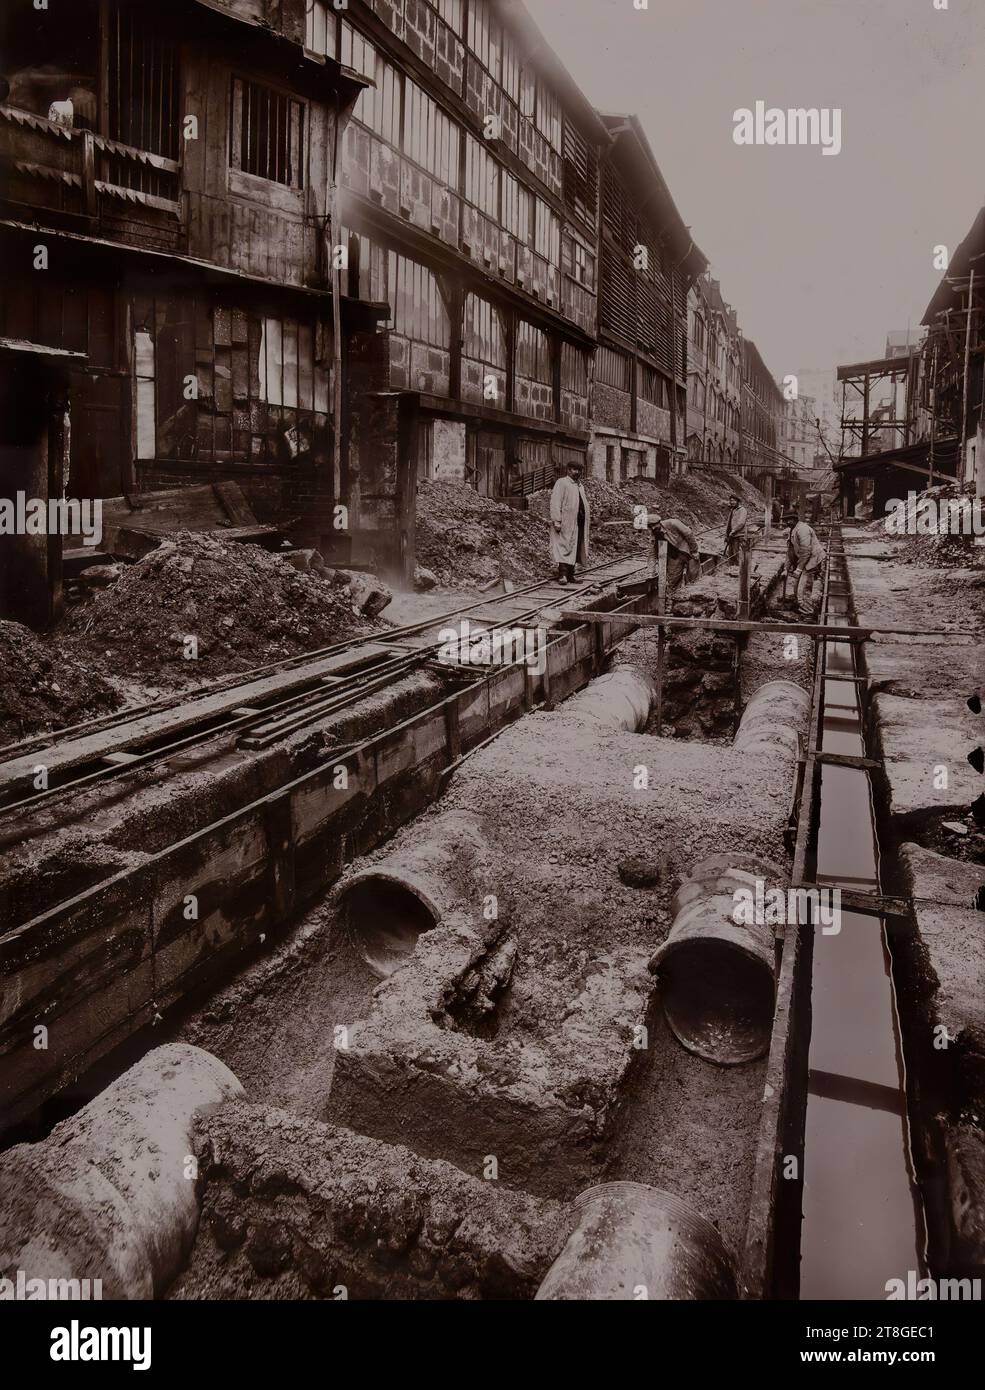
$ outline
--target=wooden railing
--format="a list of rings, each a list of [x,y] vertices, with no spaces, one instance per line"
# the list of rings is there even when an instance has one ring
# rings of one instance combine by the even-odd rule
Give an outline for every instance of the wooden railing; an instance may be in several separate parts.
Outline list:
[[[114,141],[90,130],[69,128],[19,108],[0,104],[0,159],[17,174],[79,191],[80,211],[96,217],[101,198],[119,199],[179,216],[180,166],[176,161]]]

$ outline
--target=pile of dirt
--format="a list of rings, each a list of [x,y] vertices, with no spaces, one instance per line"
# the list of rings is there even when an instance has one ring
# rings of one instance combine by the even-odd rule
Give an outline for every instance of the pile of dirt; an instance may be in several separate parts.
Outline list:
[[[503,578],[519,583],[547,576],[552,570],[549,555],[551,489],[530,495],[526,512],[481,495],[462,481],[428,481],[419,483],[417,503],[417,563],[433,572],[443,587],[474,587]],[[722,528],[727,517],[729,492],[737,492],[750,509],[752,519],[761,516],[765,498],[746,481],[722,470],[701,469],[674,479],[667,489],[645,479],[617,485],[593,476],[582,479],[591,509],[591,561],[597,564],[637,550],[646,557],[653,548],[649,532],[632,527],[635,506],[682,519],[700,531]]]
[[[41,731],[62,728],[116,708],[121,701],[99,675],[71,656],[52,649],[30,630],[14,622],[0,621],[0,666],[4,673],[0,685],[0,744],[4,745]]]
[[[673,478],[668,488],[650,480],[640,479],[627,482],[622,490],[633,504],[644,505],[663,516],[679,518],[700,533],[723,528],[729,511],[728,496],[736,493],[749,511],[750,525],[762,520],[765,506],[765,496],[744,479],[721,469],[714,469],[694,466],[686,475]]]
[[[418,565],[433,571],[442,586],[477,586],[501,577],[515,582],[544,577],[552,570],[549,555],[549,525],[544,517],[532,511],[524,512],[481,495],[464,482],[424,480],[418,485],[416,551]]]
[[[124,572],[113,586],[96,594],[88,605],[74,610],[65,621],[67,645],[76,652],[108,663],[121,676],[151,675],[161,685],[178,685],[242,671],[299,654],[372,630],[353,616],[351,592],[342,582],[299,571],[281,557],[253,545],[242,545],[188,532],[177,534]]]

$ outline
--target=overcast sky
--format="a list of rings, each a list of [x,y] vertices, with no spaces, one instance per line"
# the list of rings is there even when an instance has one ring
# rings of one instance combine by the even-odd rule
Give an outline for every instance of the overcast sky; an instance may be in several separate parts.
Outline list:
[[[716,273],[745,333],[756,341],[774,375],[882,355],[886,331],[917,326],[941,274],[932,267],[933,247],[944,243],[952,253],[985,201],[985,0],[950,0],[947,11],[936,11],[933,0],[650,0],[647,12],[634,10],[633,0],[526,0],[530,11],[583,90],[599,109],[638,113],[681,214]],[[842,108],[842,150],[837,156],[823,156],[819,147],[737,146],[732,141],[734,111],[760,100],[777,107]]]

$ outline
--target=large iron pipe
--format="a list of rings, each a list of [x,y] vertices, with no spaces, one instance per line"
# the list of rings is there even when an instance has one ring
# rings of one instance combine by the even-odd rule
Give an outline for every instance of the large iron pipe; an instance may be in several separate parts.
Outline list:
[[[463,911],[478,920],[488,877],[489,850],[476,819],[463,811],[450,811],[425,817],[401,831],[388,848],[345,877],[337,890],[337,902],[353,943],[374,972],[384,979],[405,963],[423,932],[436,927],[454,912]]]
[[[738,1297],[735,1259],[714,1226],[677,1197],[644,1184],[626,1181],[608,1183],[586,1190],[575,1200],[579,1221],[542,1283],[535,1300],[655,1300],[731,1300]]]
[[[670,905],[675,916],[669,934],[651,960],[650,969],[660,974],[663,1012],[672,1032],[687,1050],[719,1065],[733,1065],[757,1059],[768,1051],[774,1011],[775,951],[773,926],[736,920],[737,904],[750,894],[755,901],[758,884],[764,891],[785,881],[782,871],[771,862],[740,854],[719,854],[697,863],[680,887]]]
[[[58,1124],[44,1142],[17,1145],[0,1157],[0,1273],[11,1279],[22,1270],[26,1279],[101,1280],[103,1298],[146,1299],[164,1291],[183,1266],[196,1234],[199,1214],[192,1130],[197,1111],[243,1093],[239,1081],[223,1063],[206,1051],[184,1044],[167,1044],[148,1054],[75,1115]]]
[[[565,715],[595,724],[602,730],[619,730],[639,733],[646,727],[656,695],[655,686],[649,677],[634,667],[626,666],[600,676],[565,702],[560,708]]]
[[[433,928],[454,912],[462,911],[478,921],[489,882],[489,847],[475,818],[459,810],[424,817],[399,833],[390,846],[343,879],[337,891],[337,901],[353,943],[374,972],[384,979],[406,962],[422,933]],[[605,674],[562,704],[564,715],[603,730],[640,731],[647,723],[655,693],[651,680],[631,667]],[[468,766],[457,776],[468,777]]]
[[[807,691],[790,681],[776,680],[760,686],[753,694],[745,708],[734,741],[734,748],[744,751],[771,751],[784,748],[795,758],[799,756],[802,732],[807,726],[810,708],[810,697]]]

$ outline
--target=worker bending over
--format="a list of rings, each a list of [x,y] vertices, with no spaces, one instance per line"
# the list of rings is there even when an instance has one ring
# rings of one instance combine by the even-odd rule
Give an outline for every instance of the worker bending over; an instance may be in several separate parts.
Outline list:
[[[653,535],[655,554],[659,554],[659,542],[665,539],[667,543],[667,574],[666,587],[668,593],[673,592],[686,580],[692,582],[700,576],[701,571],[699,546],[695,533],[688,525],[676,518],[662,518],[651,513],[646,522]]]
[[[797,512],[791,511],[784,516],[784,523],[790,527],[787,544],[787,574],[795,579],[795,602],[801,616],[810,617],[814,615],[814,581],[821,578],[822,568],[826,559],[826,552],[813,528],[806,522],[800,520]]]

